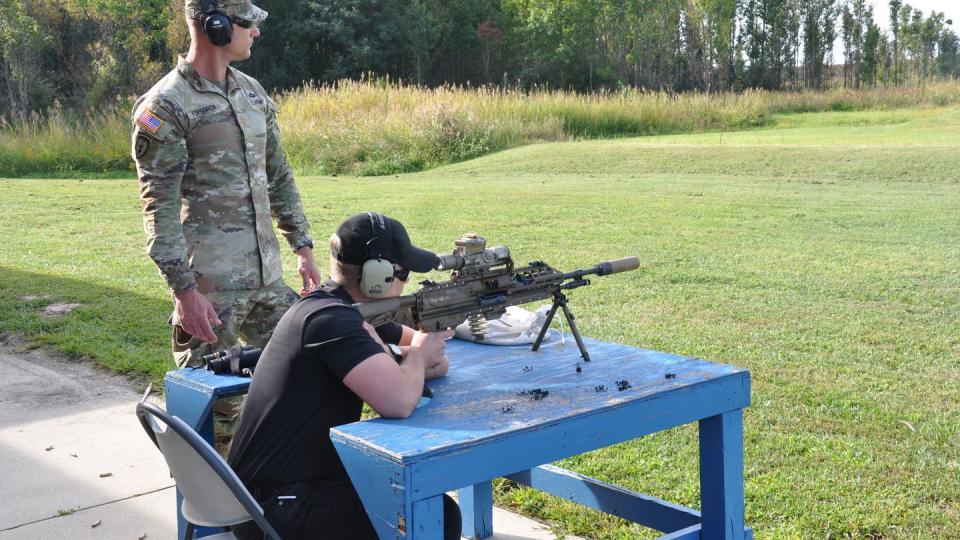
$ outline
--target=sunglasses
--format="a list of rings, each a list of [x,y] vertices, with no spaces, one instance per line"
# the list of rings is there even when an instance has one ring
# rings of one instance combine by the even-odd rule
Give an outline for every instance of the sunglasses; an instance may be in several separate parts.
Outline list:
[[[398,280],[405,281],[409,278],[410,270],[395,264],[394,267],[394,271],[393,276]]]
[[[240,18],[236,17],[231,17],[231,22],[236,25],[242,28],[247,29],[259,26],[255,21]]]

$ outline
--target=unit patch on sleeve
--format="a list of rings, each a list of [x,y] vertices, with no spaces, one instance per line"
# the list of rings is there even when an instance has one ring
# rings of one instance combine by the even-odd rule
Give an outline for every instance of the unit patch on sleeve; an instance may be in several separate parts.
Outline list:
[[[139,125],[154,135],[160,128],[164,122],[150,111],[146,109],[138,116],[136,121]]]
[[[259,96],[254,92],[251,91],[247,93],[247,98],[250,104],[256,106],[262,106],[265,102],[263,97]]]
[[[150,142],[148,137],[142,134],[137,137],[135,144],[135,155],[137,159],[142,158],[148,150],[150,145]]]

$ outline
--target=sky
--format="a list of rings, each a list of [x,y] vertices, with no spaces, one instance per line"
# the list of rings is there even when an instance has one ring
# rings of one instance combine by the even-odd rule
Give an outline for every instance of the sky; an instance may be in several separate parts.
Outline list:
[[[946,19],[952,19],[954,22],[953,28],[956,33],[960,28],[960,0],[903,0],[903,3],[907,4],[916,9],[920,9],[926,18],[933,11],[943,12]],[[874,8],[874,18],[880,28],[885,30],[889,29],[889,0],[867,0]]]

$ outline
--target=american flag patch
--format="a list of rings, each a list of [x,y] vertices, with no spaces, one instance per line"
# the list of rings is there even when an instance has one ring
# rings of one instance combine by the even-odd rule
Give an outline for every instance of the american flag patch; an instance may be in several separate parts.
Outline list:
[[[145,109],[139,116],[137,119],[137,123],[153,134],[155,134],[163,124],[162,120],[156,116],[150,111]]]

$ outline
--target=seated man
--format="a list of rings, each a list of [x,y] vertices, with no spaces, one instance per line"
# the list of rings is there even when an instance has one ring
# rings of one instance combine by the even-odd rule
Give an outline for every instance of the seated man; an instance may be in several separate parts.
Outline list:
[[[448,368],[444,342],[453,332],[421,333],[393,322],[373,329],[350,304],[400,295],[410,271],[426,272],[434,268],[437,255],[413,246],[402,224],[375,212],[353,216],[340,225],[331,239],[330,280],[294,305],[282,318],[259,360],[228,461],[263,508],[268,519],[284,539],[377,538],[374,530],[329,438],[329,428],[359,420],[363,401],[387,419],[408,417],[420,401],[424,380],[445,375]],[[453,500],[444,495],[445,539],[460,539],[460,512]],[[233,530],[239,539],[263,538],[258,528],[250,521]],[[399,345],[390,350],[384,343]]]

